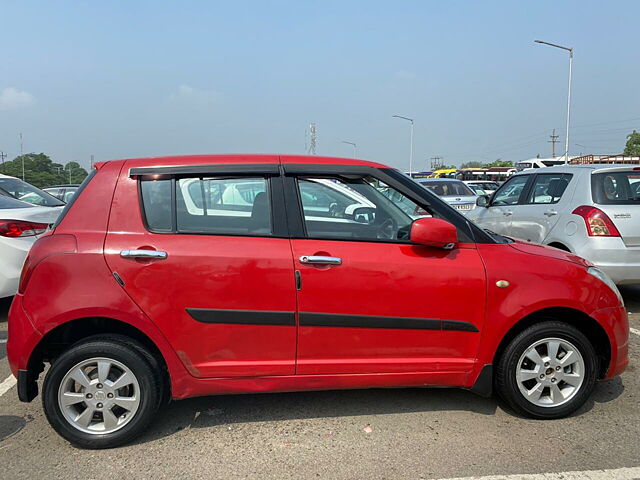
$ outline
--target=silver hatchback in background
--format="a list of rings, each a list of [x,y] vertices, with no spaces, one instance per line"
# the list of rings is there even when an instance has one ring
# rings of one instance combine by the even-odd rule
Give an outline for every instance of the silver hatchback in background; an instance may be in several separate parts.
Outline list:
[[[422,179],[418,181],[421,185],[425,187],[448,203],[454,208],[458,210],[462,213],[466,213],[476,208],[476,204],[477,196],[472,189],[462,181],[454,179],[438,179]]]
[[[490,197],[479,197],[478,205],[485,208],[477,208],[469,214],[470,218],[480,226],[496,233],[548,245],[572,252],[588,260],[605,272],[618,284],[640,284],[640,166],[626,165],[571,165],[545,168],[516,174],[506,182]]]

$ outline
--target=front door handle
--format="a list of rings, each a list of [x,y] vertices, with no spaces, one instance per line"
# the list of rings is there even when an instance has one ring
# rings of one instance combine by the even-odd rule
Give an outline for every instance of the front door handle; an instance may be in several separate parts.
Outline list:
[[[342,265],[342,259],[338,257],[312,255],[308,256],[304,255],[299,257],[299,261],[304,264],[309,264],[332,265]]]
[[[506,216],[512,216],[513,214],[513,212],[511,211],[507,211],[503,212],[503,215]]]
[[[124,258],[154,259],[166,259],[168,255],[166,251],[146,250],[137,250],[124,250],[120,252],[120,256]]]
[[[558,212],[554,210],[552,210],[544,212],[544,216],[545,215],[549,217],[554,216],[558,214]]]

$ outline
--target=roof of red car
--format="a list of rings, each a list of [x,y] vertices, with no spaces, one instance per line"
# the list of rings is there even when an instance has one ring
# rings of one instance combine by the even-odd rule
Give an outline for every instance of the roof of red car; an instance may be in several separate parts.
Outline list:
[[[271,163],[296,164],[325,164],[348,165],[364,165],[379,168],[388,168],[387,166],[379,163],[349,158],[315,156],[301,155],[234,154],[219,154],[215,155],[181,155],[161,157],[135,158],[130,159],[114,160],[115,161],[126,162],[128,167],[132,168],[139,167],[164,166],[194,165],[217,164],[248,164]],[[96,162],[96,168],[100,168],[105,162]]]

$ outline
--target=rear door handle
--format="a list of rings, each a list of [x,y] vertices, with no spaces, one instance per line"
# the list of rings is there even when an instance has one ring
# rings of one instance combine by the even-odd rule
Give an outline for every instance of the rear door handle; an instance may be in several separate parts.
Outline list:
[[[342,259],[338,257],[309,255],[311,256],[302,255],[304,256],[299,257],[299,261],[304,264],[311,264],[332,265],[342,265]]]
[[[554,216],[558,214],[558,212],[554,210],[552,210],[544,212],[544,216],[545,215],[549,217]]]
[[[168,255],[166,251],[146,250],[124,250],[120,252],[120,256],[124,258],[129,258],[152,259],[166,259]]]

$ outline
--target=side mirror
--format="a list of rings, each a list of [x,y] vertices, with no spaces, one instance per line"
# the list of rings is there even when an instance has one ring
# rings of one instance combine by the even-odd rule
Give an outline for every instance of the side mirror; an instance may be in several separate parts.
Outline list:
[[[371,207],[356,207],[351,214],[353,218],[353,220],[359,223],[370,224],[374,223],[375,217],[376,209]]]
[[[489,206],[490,199],[490,195],[482,195],[477,197],[476,201],[476,205],[479,207],[485,207],[485,208]]]
[[[437,218],[421,218],[414,221],[411,226],[410,235],[410,241],[413,243],[430,247],[449,249],[453,249],[458,242],[457,231],[456,227],[447,221]]]

